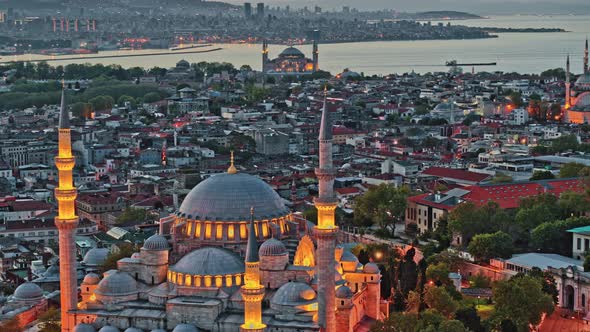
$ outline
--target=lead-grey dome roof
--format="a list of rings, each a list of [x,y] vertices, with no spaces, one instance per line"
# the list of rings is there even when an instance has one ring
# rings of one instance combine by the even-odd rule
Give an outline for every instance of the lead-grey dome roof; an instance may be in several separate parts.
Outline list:
[[[97,332],[120,332],[119,329],[115,327],[110,325],[107,325],[103,327]]]
[[[204,247],[206,248],[197,249],[181,258],[175,265],[170,268],[171,271],[185,274],[196,275],[210,275],[208,276],[235,274],[244,273],[245,269],[243,260],[236,254],[226,249],[214,247]]]
[[[251,175],[241,173],[233,174],[225,173],[212,176],[194,187],[186,197],[179,209],[178,215],[184,218],[197,220],[224,221],[241,221],[250,220],[250,210],[254,207],[254,219],[259,220],[275,218],[286,216],[289,212],[279,195],[266,183],[260,179]]]
[[[173,332],[198,332],[197,328],[194,326],[190,324],[178,324],[173,330]]]
[[[152,250],[168,250],[169,248],[169,244],[167,240],[164,236],[157,234],[151,236],[144,242],[143,249]]]
[[[137,282],[127,273],[116,270],[112,270],[107,272],[105,277],[100,281],[95,292],[98,294],[108,296],[115,296],[126,295],[130,294],[137,293]]]
[[[373,274],[380,273],[380,269],[379,268],[376,264],[370,262],[364,265],[363,271],[364,273],[368,273]]]
[[[345,299],[352,298],[354,294],[353,293],[351,289],[345,285],[341,285],[336,291],[335,294],[336,298]]]
[[[82,262],[84,265],[91,266],[98,266],[102,264],[106,259],[110,251],[106,248],[92,248],[85,254]]]
[[[316,298],[316,294],[314,290],[308,285],[304,283],[300,282],[288,282],[279,288],[271,300],[271,304],[291,306],[296,306],[309,303],[314,302]]]
[[[26,282],[17,287],[13,295],[16,300],[32,300],[39,299],[43,297],[43,291],[38,285],[31,282]]]
[[[133,327],[130,327],[124,330],[126,331],[123,332],[143,332],[143,330]]]
[[[84,284],[93,285],[95,285],[99,283],[100,281],[100,276],[94,273],[89,273],[84,277],[83,282]]]
[[[304,55],[300,50],[294,47],[288,47],[281,52],[279,56],[299,57],[303,57]]]
[[[270,238],[264,242],[260,247],[259,252],[259,256],[280,256],[288,253],[285,245],[280,241],[274,238]]]
[[[585,73],[578,77],[578,78],[576,82],[576,85],[581,84],[587,85],[590,84],[590,73]]]
[[[76,325],[74,329],[74,332],[94,332],[96,331],[94,327],[91,325],[82,323],[77,325]]]

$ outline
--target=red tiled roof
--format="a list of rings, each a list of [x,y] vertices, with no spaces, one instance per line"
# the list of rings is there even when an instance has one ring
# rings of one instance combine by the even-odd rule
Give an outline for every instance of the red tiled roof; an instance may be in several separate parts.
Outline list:
[[[341,195],[348,195],[357,193],[361,192],[359,191],[361,190],[355,187],[347,187],[345,188],[341,188],[335,189],[336,192]]]
[[[472,172],[464,170],[446,168],[442,167],[431,167],[422,172],[424,174],[434,176],[465,181],[476,182],[480,182],[490,177],[489,175]]]

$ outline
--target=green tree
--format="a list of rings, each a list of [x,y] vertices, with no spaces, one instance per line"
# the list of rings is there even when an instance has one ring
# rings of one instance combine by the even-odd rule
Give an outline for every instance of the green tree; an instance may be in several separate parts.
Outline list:
[[[560,168],[559,175],[560,178],[568,178],[581,176],[580,175],[581,170],[585,168],[585,165],[584,165],[580,163],[572,162],[564,165]]]
[[[479,234],[474,236],[469,244],[468,249],[469,253],[478,259],[483,260],[487,260],[498,257],[503,258],[510,258],[514,249],[511,236],[499,230],[498,232],[490,234]]]
[[[117,268],[117,261],[123,258],[130,257],[134,253],[138,251],[137,247],[130,243],[126,242],[119,245],[119,250],[110,252],[103,263],[100,268],[102,273]]]
[[[566,191],[560,195],[558,205],[562,212],[563,216],[580,216],[590,211],[590,202],[586,193],[579,193],[572,191]]]
[[[469,279],[470,286],[473,288],[491,288],[492,283],[490,278],[481,273],[479,273],[475,275],[472,275]]]
[[[121,95],[117,100],[117,105],[121,107],[126,106],[124,105],[128,102],[129,103],[131,108],[135,108],[136,106],[136,102],[135,98],[132,97],[127,95]]]
[[[93,111],[93,107],[92,104],[88,103],[81,102],[77,102],[71,105],[72,116],[86,119],[90,118]]]
[[[460,308],[456,311],[455,315],[455,319],[461,321],[466,328],[473,332],[485,332],[485,327],[481,324],[481,319],[478,315],[477,311],[474,306],[466,307]]]
[[[438,329],[439,332],[468,332],[468,331],[465,327],[461,321],[455,320],[446,320],[448,321],[443,321],[440,325]]]
[[[493,299],[495,303],[495,317],[497,321],[508,319],[513,321],[520,331],[528,331],[529,324],[536,325],[540,322],[543,313],[550,314],[554,311],[554,304],[551,296],[543,292],[541,281],[533,277],[527,276],[517,278],[513,278],[509,280],[498,281],[494,284],[493,291]]]
[[[145,222],[149,218],[147,211],[144,209],[138,208],[128,207],[122,212],[123,213],[116,218],[116,223],[120,225],[127,224],[137,224]]]
[[[426,270],[426,275],[427,279],[432,281],[438,286],[450,284],[449,273],[449,268],[447,264],[443,262],[439,262],[435,264],[430,264]]]
[[[448,318],[451,318],[457,309],[458,305],[457,303],[444,287],[430,286],[426,288],[424,295],[424,301],[427,306],[432,309],[436,310]]]
[[[92,106],[94,110],[99,111],[108,110],[112,108],[115,102],[114,101],[113,97],[106,95],[100,95],[102,96],[97,96],[88,100],[88,102],[93,105]]]
[[[559,215],[552,206],[545,205],[538,204],[540,205],[535,205],[529,208],[523,207],[519,209],[515,216],[515,220],[516,224],[520,226],[524,230],[529,231],[533,229],[539,225],[545,222],[556,220],[559,216]]]
[[[561,254],[567,256],[571,256],[571,233],[565,232],[569,229],[590,225],[590,219],[581,217],[573,217],[565,220],[552,221],[543,223],[532,230],[531,235],[531,249],[541,249],[545,251]]]
[[[514,106],[516,107],[514,108],[519,108],[523,106],[524,104],[521,93],[517,91],[514,91],[510,93],[509,98]]]
[[[554,179],[555,177],[552,172],[548,171],[534,171],[534,172],[531,178],[530,179],[531,181],[538,180],[550,179]]]
[[[354,218],[353,220],[356,225],[363,226],[379,225],[383,228],[402,218],[406,208],[406,200],[410,193],[409,189],[405,186],[401,187],[396,187],[386,184],[382,184],[371,188],[361,196],[356,198],[354,206]]]
[[[417,328],[416,324],[419,319],[419,315],[416,313],[401,313],[395,312],[390,314],[388,318],[382,321],[378,321],[371,327],[370,332],[417,332]]]
[[[50,307],[47,311],[40,316],[38,320],[40,329],[39,328],[39,332],[60,332],[61,328],[60,311],[54,307]]]
[[[472,237],[477,234],[490,233],[500,230],[507,229],[512,223],[512,218],[494,202],[489,202],[483,206],[479,207],[472,202],[467,202],[461,204],[451,211],[448,216],[448,227],[451,232],[456,232],[460,233],[463,239],[463,244],[468,244]]]
[[[160,94],[156,92],[151,92],[144,95],[143,98],[144,103],[153,103],[162,100],[162,98]]]
[[[578,149],[579,145],[578,140],[576,135],[565,135],[560,137],[553,140],[551,145],[549,148],[549,152],[553,154],[563,152],[570,150],[574,151]]]

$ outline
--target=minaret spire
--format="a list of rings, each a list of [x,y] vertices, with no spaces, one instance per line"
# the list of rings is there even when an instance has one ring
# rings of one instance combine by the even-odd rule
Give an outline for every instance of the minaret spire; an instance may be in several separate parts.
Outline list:
[[[584,57],[583,64],[583,72],[584,74],[588,73],[589,67],[589,53],[588,38],[586,38],[585,45]]]
[[[333,190],[335,175],[332,159],[332,126],[327,105],[327,88],[324,87],[324,101],[321,118],[319,138],[319,167],[314,170],[319,182],[319,196],[313,201],[318,211],[317,225],[314,229],[317,243],[317,262],[318,296],[318,322],[325,332],[336,332],[335,309],[335,281],[334,277],[335,243],[337,227],[335,223],[335,211],[337,203]]]
[[[565,109],[569,109],[571,106],[571,91],[570,70],[570,57],[568,53],[567,58],[566,65],[566,69],[565,96]]]
[[[228,174],[235,174],[237,173],[237,169],[234,164],[234,152],[232,149],[230,152],[230,165],[227,171]]]
[[[74,185],[72,171],[75,165],[75,160],[72,154],[69,115],[66,104],[65,84],[62,81],[62,95],[58,133],[58,145],[59,149],[58,154],[55,158],[55,164],[58,171],[58,176],[59,184],[55,191],[55,195],[58,205],[58,215],[55,219],[55,224],[58,229],[59,237],[60,281],[61,319],[62,332],[69,332],[74,330],[75,323],[73,314],[70,312],[77,308],[77,298],[76,251],[74,238],[78,222],[78,218],[75,213],[75,200],[77,196],[77,191]]]
[[[264,296],[264,287],[260,283],[260,273],[258,247],[254,221],[254,209],[252,206],[248,232],[248,239],[245,258],[245,269],[244,284],[241,288],[242,297],[244,300],[244,322],[240,327],[240,331],[245,332],[250,332],[254,331],[258,332],[262,332],[266,326],[262,321],[261,302]]]

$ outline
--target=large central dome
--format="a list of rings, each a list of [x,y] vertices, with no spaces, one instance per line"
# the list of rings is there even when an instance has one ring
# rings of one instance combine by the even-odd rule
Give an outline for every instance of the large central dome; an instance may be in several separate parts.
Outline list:
[[[266,183],[258,178],[247,174],[239,173],[235,174],[223,173],[209,178],[195,186],[186,197],[179,209],[179,214],[182,218],[216,221],[242,221],[250,219],[250,210],[253,206],[255,220],[272,219],[286,216],[289,212],[279,195]]]

